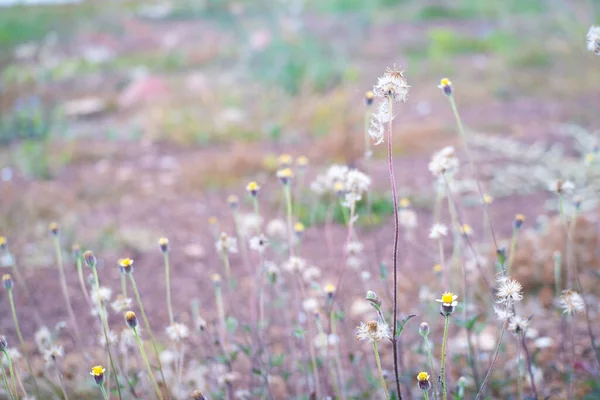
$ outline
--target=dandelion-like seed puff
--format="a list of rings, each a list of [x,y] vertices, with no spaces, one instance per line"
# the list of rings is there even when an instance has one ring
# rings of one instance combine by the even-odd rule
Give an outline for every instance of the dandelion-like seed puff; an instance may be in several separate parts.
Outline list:
[[[523,299],[522,291],[522,285],[517,281],[511,278],[503,278],[505,277],[499,279],[499,284],[497,292],[498,303],[503,304],[506,306],[511,306]]]
[[[394,68],[388,68],[383,76],[379,77],[376,84],[372,90],[376,97],[385,98],[391,98],[397,102],[405,102],[407,98],[409,86],[404,78],[402,70],[394,66]]]
[[[364,323],[363,321],[357,329],[356,335],[358,340],[365,341],[371,343],[378,342],[384,339],[391,339],[391,334],[390,329],[388,324],[384,322],[370,321]]]
[[[587,41],[587,47],[589,51],[593,52],[597,55],[600,55],[600,27],[596,26],[591,26],[588,32],[586,37]]]
[[[561,307],[564,313],[570,315],[581,313],[584,309],[585,305],[582,296],[578,293],[572,290],[565,290],[560,297],[559,302],[560,309]]]

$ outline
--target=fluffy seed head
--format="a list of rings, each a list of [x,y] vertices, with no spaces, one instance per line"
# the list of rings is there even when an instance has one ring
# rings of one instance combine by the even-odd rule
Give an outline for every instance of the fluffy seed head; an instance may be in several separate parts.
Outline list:
[[[128,326],[133,329],[137,328],[138,324],[138,320],[136,314],[132,311],[127,311],[125,314],[125,320]]]
[[[567,194],[571,194],[575,189],[575,187],[574,183],[568,180],[560,179],[550,182],[549,186],[549,190],[559,195]]]
[[[500,278],[497,292],[498,302],[507,306],[511,306],[516,303],[522,300],[522,285],[517,281],[511,278]]]
[[[596,26],[591,26],[588,32],[586,37],[587,41],[587,47],[589,51],[593,52],[597,55],[600,55],[600,27]]]
[[[357,329],[357,339],[362,341],[366,341],[370,343],[378,342],[384,339],[391,339],[391,335],[389,326],[384,322],[378,322],[373,320],[366,323],[362,323]]]
[[[519,316],[514,316],[509,320],[508,329],[508,330],[514,333],[519,334],[524,333],[527,328],[529,321],[528,319],[523,318]]]
[[[14,282],[10,274],[4,274],[2,277],[2,279],[3,285],[5,289],[10,290],[13,288],[14,284]]]
[[[565,314],[571,315],[575,314],[580,313],[584,311],[585,305],[584,301],[580,294],[575,291],[571,290],[565,290],[560,297],[559,301],[559,305],[562,309]]]
[[[376,84],[373,89],[374,96],[388,99],[390,98],[398,102],[405,102],[407,98],[409,86],[404,78],[402,70],[394,66],[394,68],[388,68],[383,76],[379,77]]]

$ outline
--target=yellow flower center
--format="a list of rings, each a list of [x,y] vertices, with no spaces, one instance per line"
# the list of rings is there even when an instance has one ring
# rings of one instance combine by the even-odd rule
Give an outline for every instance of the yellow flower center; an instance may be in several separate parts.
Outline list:
[[[441,85],[444,86],[449,86],[451,85],[451,81],[447,78],[442,78],[440,82]]]
[[[297,222],[294,226],[294,230],[299,233],[303,232],[305,229],[304,225],[300,222]]]
[[[4,281],[8,281],[11,280],[11,275],[9,274],[5,274],[2,276],[2,280]]]
[[[441,272],[443,268],[442,265],[439,264],[435,264],[433,268],[434,272]]]
[[[335,292],[335,286],[332,284],[327,284],[325,287],[325,292],[327,293],[331,293]]]
[[[374,99],[375,95],[373,91],[367,91],[365,95],[366,99],[370,100]]]
[[[278,163],[281,165],[287,165],[291,164],[293,159],[292,158],[289,154],[281,154],[278,158]]]
[[[248,183],[247,188],[248,191],[256,191],[258,190],[258,186],[257,182],[253,181]]]
[[[209,224],[214,225],[217,223],[217,218],[213,216],[209,217],[208,220]]]
[[[277,175],[281,178],[289,178],[293,177],[293,173],[291,169],[289,168],[284,168],[286,169],[279,170]]]
[[[517,214],[515,217],[516,220],[519,221],[523,222],[525,220],[525,216],[522,214]]]
[[[377,332],[378,325],[377,321],[369,321],[365,324],[369,332],[369,333],[373,333]]]
[[[309,161],[307,157],[303,156],[301,156],[296,160],[296,164],[299,166],[304,166],[308,165]]]
[[[122,267],[127,267],[132,266],[133,262],[133,260],[129,258],[123,258],[119,260],[119,265]]]
[[[0,236],[0,245],[5,245],[6,243],[6,238],[4,236]]]
[[[453,300],[454,294],[451,292],[444,292],[441,299],[442,301],[442,303],[451,303],[455,300]]]
[[[423,381],[428,381],[430,379],[430,375],[426,372],[422,371],[417,376],[418,381],[422,382]]]
[[[92,369],[92,375],[96,376],[100,376],[104,374],[105,369],[101,366],[94,366]]]
[[[168,243],[169,242],[167,238],[164,237],[159,239],[159,245],[167,245]]]
[[[411,204],[409,199],[407,198],[401,198],[399,204],[401,208],[406,208],[410,206]]]

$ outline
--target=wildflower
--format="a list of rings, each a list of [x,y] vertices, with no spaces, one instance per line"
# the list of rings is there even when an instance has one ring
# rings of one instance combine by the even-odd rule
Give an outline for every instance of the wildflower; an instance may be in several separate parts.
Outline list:
[[[495,307],[494,308],[494,312],[496,315],[499,321],[503,322],[507,322],[508,321],[512,318],[513,314],[511,310],[507,308]]]
[[[43,326],[36,332],[34,338],[39,351],[42,352],[46,349],[50,347],[52,343],[52,336],[50,331],[47,327]]]
[[[441,303],[441,313],[445,316],[451,315],[454,311],[458,303],[457,300],[458,296],[453,294],[452,292],[444,292],[441,297],[441,299],[436,299],[437,302]]]
[[[302,273],[303,278],[306,282],[310,282],[315,280],[319,278],[321,275],[321,271],[318,267],[314,266],[313,266],[306,268]]]
[[[132,311],[127,311],[125,314],[125,319],[126,323],[129,327],[133,329],[137,328],[138,324],[138,320],[136,314]]]
[[[93,377],[96,384],[99,385],[103,385],[104,381],[104,373],[106,370],[102,366],[98,365],[93,367],[90,373]]]
[[[7,349],[8,348],[8,344],[7,340],[5,336],[0,336],[0,351],[3,351]]]
[[[57,236],[59,233],[60,229],[59,225],[55,222],[53,222],[49,224],[49,228],[52,235]]]
[[[285,154],[281,154],[277,159],[277,162],[280,168],[285,168],[291,166],[293,162],[293,158],[291,155],[284,153]]]
[[[134,261],[130,258],[122,258],[118,260],[118,264],[121,272],[124,274],[131,274],[133,270],[133,265]]]
[[[178,342],[185,340],[189,335],[189,329],[186,325],[179,323],[174,323],[169,326],[165,329],[169,338],[173,341]]]
[[[549,190],[554,192],[559,195],[567,194],[571,194],[574,191],[575,187],[574,183],[568,180],[559,179],[554,181],[550,182],[549,186]]]
[[[81,248],[79,244],[73,244],[72,247],[72,254],[75,259],[80,259],[78,258],[82,256],[82,253]]]
[[[213,283],[216,287],[219,287],[221,284],[221,278],[220,274],[215,273],[211,275],[211,279]]]
[[[432,386],[430,380],[430,375],[426,372],[421,371],[417,376],[418,384],[419,389],[420,389],[424,391],[428,391],[430,390]]]
[[[230,253],[237,253],[237,242],[236,238],[230,237],[227,233],[223,232],[220,235],[220,236],[215,245],[218,251],[225,254]]]
[[[255,236],[251,238],[249,242],[250,248],[251,249],[256,251],[262,254],[265,251],[269,244],[269,240],[268,239],[265,235],[261,234],[260,236]]]
[[[169,246],[169,242],[168,238],[164,237],[161,237],[158,242],[161,252],[166,253],[168,252]]]
[[[101,286],[101,287],[93,289],[90,295],[91,296],[91,300],[99,307],[109,302],[111,298],[112,294],[112,289],[107,287]]]
[[[434,273],[441,273],[443,270],[443,266],[440,264],[435,264],[433,268]]]
[[[525,216],[522,214],[517,214],[514,219],[513,224],[514,229],[518,230],[519,229],[521,228],[525,220]]]
[[[523,297],[521,292],[522,290],[522,285],[517,281],[511,278],[499,278],[499,286],[497,292],[498,302],[507,306],[511,306],[516,303],[522,300]]]
[[[353,240],[355,241],[350,241],[346,246],[346,252],[350,255],[359,255],[363,252],[364,248],[364,244],[359,241]]]
[[[436,177],[442,176],[445,172],[451,172],[457,169],[460,164],[458,159],[456,155],[454,147],[448,146],[437,152],[434,153],[428,166],[429,171]]]
[[[484,194],[482,197],[483,203],[487,205],[492,204],[494,200],[494,199],[491,195],[487,194]]]
[[[560,297],[559,302],[559,306],[563,309],[563,313],[570,315],[582,312],[585,306],[582,296],[578,293],[574,291],[570,290],[565,290]]]
[[[284,269],[289,272],[293,273],[298,272],[302,272],[306,267],[306,260],[303,259],[298,257],[290,257],[287,261],[283,266]]]
[[[309,313],[314,312],[317,310],[319,305],[317,299],[313,298],[308,298],[303,301],[302,306],[305,311]]]
[[[429,335],[430,331],[429,325],[425,322],[422,322],[419,327],[419,334],[425,337]]]
[[[280,180],[280,182],[284,185],[285,185],[289,184],[294,175],[291,169],[289,168],[285,168],[277,171],[276,175]]]
[[[447,78],[442,78],[440,81],[440,85],[439,83],[438,88],[442,89],[445,95],[450,96],[452,95],[452,85],[451,81]]]
[[[388,68],[383,76],[379,77],[376,84],[373,89],[373,92],[376,97],[386,98],[390,98],[398,102],[405,102],[407,98],[409,86],[404,78],[402,71],[395,67],[391,69]]]
[[[594,52],[595,54],[600,55],[600,27],[595,26],[591,26],[588,32],[586,37],[587,41],[587,46],[588,50]]]
[[[192,400],[206,400],[206,398],[200,390],[195,390],[192,394]]]
[[[444,236],[447,236],[448,230],[447,226],[443,224],[435,224],[431,227],[430,231],[429,238],[435,240],[437,240]]]
[[[258,185],[258,183],[254,181],[252,181],[248,183],[246,187],[247,192],[253,197],[256,197],[260,189],[260,185]]]
[[[97,261],[95,256],[92,251],[88,250],[83,253],[83,257],[85,262],[88,267],[95,268]]]
[[[459,227],[459,229],[461,234],[466,237],[470,236],[473,234],[473,230],[471,226],[467,224],[464,224]]]
[[[229,195],[227,198],[227,202],[229,205],[231,209],[237,209],[239,205],[239,199],[237,196],[233,195]]]
[[[269,237],[276,237],[283,238],[287,236],[287,226],[286,222],[280,219],[273,219],[267,224],[266,228],[266,232]]]
[[[309,159],[305,156],[301,156],[296,159],[296,165],[299,170],[305,170],[307,167],[309,163]]]
[[[357,339],[363,341],[367,341],[370,343],[378,342],[384,339],[391,339],[390,329],[387,323],[383,322],[379,322],[372,320],[361,324],[357,329]]]
[[[407,208],[411,206],[411,204],[410,199],[404,197],[399,200],[399,208]]]
[[[335,294],[336,288],[333,284],[329,283],[330,284],[325,285],[324,290],[327,295],[329,299],[333,298],[334,294]]]
[[[519,334],[524,333],[527,328],[528,324],[528,320],[518,316],[514,316],[509,320],[508,330],[517,334]]]
[[[54,361],[58,358],[63,358],[64,354],[64,351],[62,346],[53,345],[43,353],[44,360],[45,360],[47,364]]]
[[[305,230],[305,225],[300,222],[296,222],[294,225],[294,231],[298,237],[301,237],[303,234]]]
[[[127,298],[121,294],[117,296],[116,300],[111,303],[111,307],[115,313],[119,313],[125,310],[130,308],[132,303],[132,299],[131,298]]]
[[[416,212],[410,209],[400,209],[398,214],[399,220],[400,225],[401,225],[408,229],[412,229],[416,227],[418,223],[417,219],[417,215]]]
[[[214,216],[210,216],[208,219],[208,223],[212,226],[214,226],[218,223],[218,219]]]
[[[364,96],[365,104],[367,106],[371,106],[373,103],[375,96],[374,92],[370,90],[366,92]]]
[[[5,251],[7,248],[7,241],[5,237],[4,236],[0,236],[0,250]]]
[[[2,279],[3,285],[5,289],[10,290],[14,287],[14,282],[10,274],[4,274],[2,277]]]

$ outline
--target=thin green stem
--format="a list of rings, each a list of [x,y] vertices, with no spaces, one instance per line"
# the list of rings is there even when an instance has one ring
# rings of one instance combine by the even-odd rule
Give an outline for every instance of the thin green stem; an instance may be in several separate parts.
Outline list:
[[[0,359],[0,364],[2,375],[3,382],[9,395],[10,399],[15,399],[15,394],[18,396],[18,392],[16,386],[16,384],[14,389],[15,390],[14,394],[8,382],[4,365]]]
[[[429,400],[429,398],[428,391],[424,391],[424,396],[425,400]]]
[[[509,257],[507,265],[507,275],[511,277],[511,268],[514,261],[515,256],[516,246],[518,235],[518,229],[514,228],[513,227],[513,232],[511,240],[510,248]]]
[[[520,400],[523,398],[522,393],[523,393],[522,386],[522,368],[521,351],[520,340],[517,336],[517,378],[518,396],[518,400]]]
[[[122,275],[121,273],[121,291],[124,298],[127,298],[127,285],[126,278],[123,273]]]
[[[479,400],[484,393],[485,387],[488,380],[491,376],[501,347],[503,337],[508,323],[504,323],[501,331],[493,357],[487,372],[476,396],[475,400]]]
[[[12,361],[6,349],[2,350],[2,351],[6,357],[9,368],[9,371],[11,376],[12,384],[14,388],[15,394],[18,398],[18,390]]]
[[[136,328],[132,328],[142,356],[144,362],[147,368],[148,373],[151,380],[155,388],[156,393],[159,399],[163,399],[162,393],[155,378],[153,373],[146,353],[144,348],[143,343],[138,333]]]
[[[373,347],[375,355],[377,365],[381,384],[384,391],[385,397],[388,400],[390,399],[385,381],[383,374],[383,370],[382,370],[380,358],[376,341],[373,341]]]
[[[172,306],[171,295],[170,272],[170,267],[169,256],[167,250],[162,254],[164,254],[165,275],[166,285],[166,296],[167,306],[170,323],[171,325],[174,324],[174,318]]]
[[[443,396],[443,400],[447,400],[447,391],[445,375],[445,366],[447,347],[447,343],[448,331],[450,316],[446,314],[445,318],[445,322],[444,329],[442,346],[441,365],[441,383]]]
[[[107,352],[109,357],[110,367],[113,373],[116,383],[117,390],[119,399],[121,400],[122,396],[121,392],[120,385],[118,378],[118,373],[114,363],[111,348],[108,332],[109,332],[107,317],[104,311],[104,307],[100,303],[98,311],[100,315],[102,325],[106,343]],[[99,292],[100,286],[97,269],[94,265],[92,268],[97,293]],[[104,390],[103,385],[102,388]]]
[[[37,396],[39,399],[39,388],[32,368],[31,363],[20,328],[16,311],[12,289],[8,289],[9,299],[13,320],[18,337],[20,342],[21,348],[27,363],[28,370],[32,378]]]
[[[90,308],[92,307],[92,304],[90,296],[84,279],[83,272],[83,265],[82,258],[83,257],[79,256],[76,259],[76,264],[79,284],[85,299],[87,303]]]
[[[141,312],[144,323],[149,335],[151,343],[153,348],[163,384],[167,387],[167,382],[164,375],[162,365],[159,354],[158,348],[153,334],[146,314],[143,305],[140,294],[134,279],[133,274],[129,274],[131,284],[135,294],[137,302]]]
[[[98,386],[100,387],[104,400],[109,400],[109,398],[107,394],[103,384]]]
[[[294,245],[293,222],[292,218],[293,214],[291,194],[290,185],[289,183],[283,185],[283,189],[286,203],[287,217],[289,249],[289,256],[292,257],[294,256]]]
[[[215,288],[215,292],[216,302],[218,314],[220,324],[220,334],[221,332],[220,339],[225,342],[226,332],[226,321],[221,286],[216,284]]]
[[[432,372],[435,371],[434,367],[433,358],[431,350],[431,347],[427,336],[423,336],[424,338],[425,346],[428,357],[429,367]],[[434,380],[434,399],[437,399],[438,395],[437,380]]]

